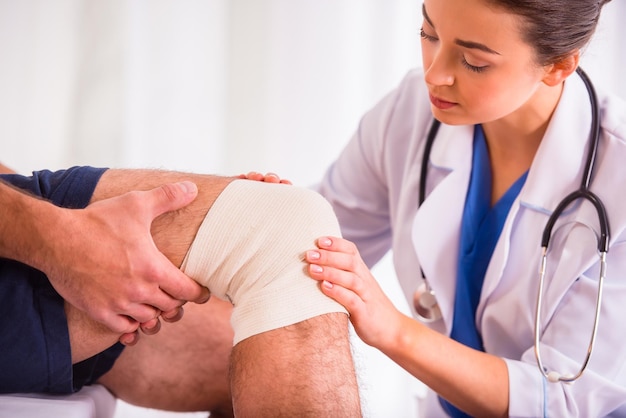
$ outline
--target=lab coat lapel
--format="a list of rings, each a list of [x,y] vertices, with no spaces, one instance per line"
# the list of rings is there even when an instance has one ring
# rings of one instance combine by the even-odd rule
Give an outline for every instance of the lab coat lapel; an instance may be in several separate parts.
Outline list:
[[[586,156],[586,150],[591,124],[591,109],[586,89],[580,77],[574,74],[567,80],[559,103],[533,161],[524,186],[510,211],[493,254],[485,278],[477,315],[481,317],[487,300],[503,277],[503,273],[510,253],[526,254],[530,257],[540,253],[540,242],[526,242],[526,248],[512,248],[511,243],[511,232],[523,207],[546,214],[545,221],[565,196],[579,187]],[[532,228],[540,227],[543,232],[544,224]]]
[[[559,104],[555,111],[531,166],[525,185],[520,194],[522,204],[545,213],[551,213],[565,196],[579,187],[586,157],[587,145],[591,127],[591,108],[588,95],[584,85],[579,76],[573,74],[566,82]]]
[[[454,298],[456,282],[458,251],[460,228],[471,167],[473,126],[451,126],[442,124],[431,152],[427,189],[432,190],[418,211],[413,226],[413,240],[417,255],[425,276],[436,295],[448,332],[451,328]]]

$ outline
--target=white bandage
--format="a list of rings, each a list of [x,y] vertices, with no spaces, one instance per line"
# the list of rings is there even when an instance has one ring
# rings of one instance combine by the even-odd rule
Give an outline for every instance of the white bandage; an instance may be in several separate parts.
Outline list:
[[[323,294],[318,283],[306,274],[307,265],[304,261],[304,252],[314,248],[316,239],[324,235],[341,236],[337,220],[328,202],[318,194],[310,190],[282,184],[271,184],[247,180],[235,180],[228,185],[218,197],[206,216],[186,256],[181,268],[186,274],[210,289],[213,296],[230,301],[235,306],[231,320],[234,331],[234,344],[253,335],[300,322],[313,317],[332,312],[346,312],[343,307]]]

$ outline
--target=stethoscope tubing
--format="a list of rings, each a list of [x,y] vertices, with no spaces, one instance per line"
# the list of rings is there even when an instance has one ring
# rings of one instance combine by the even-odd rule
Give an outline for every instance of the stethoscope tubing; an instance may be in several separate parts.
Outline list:
[[[585,199],[593,204],[599,217],[600,232],[600,236],[598,240],[598,248],[599,252],[608,252],[610,234],[608,217],[604,206],[600,198],[589,189],[594,169],[600,135],[600,116],[597,95],[594,87],[586,73],[579,66],[576,70],[584,83],[587,89],[592,111],[592,122],[590,134],[589,148],[581,182],[580,188],[566,196],[557,206],[557,207],[551,215],[547,223],[542,236],[542,247],[548,247],[552,229],[557,220],[564,210],[574,201],[580,199]]]
[[[580,378],[587,367],[593,352],[599,323],[602,301],[604,280],[606,276],[606,255],[609,248],[610,230],[607,212],[600,198],[589,189],[594,169],[600,136],[600,115],[596,92],[587,74],[579,67],[577,72],[583,81],[587,89],[592,111],[592,121],[588,153],[580,188],[565,197],[550,216],[543,231],[542,240],[542,257],[540,271],[540,278],[535,318],[534,343],[534,349],[538,367],[540,371],[548,381],[555,383],[557,382],[572,383]],[[564,375],[554,371],[549,371],[544,365],[541,355],[540,347],[541,323],[541,310],[543,299],[544,280],[547,267],[547,256],[550,237],[554,226],[557,220],[563,212],[570,204],[579,199],[586,199],[594,206],[599,220],[600,232],[597,242],[600,261],[600,270],[597,289],[596,306],[593,325],[586,355],[577,373]]]

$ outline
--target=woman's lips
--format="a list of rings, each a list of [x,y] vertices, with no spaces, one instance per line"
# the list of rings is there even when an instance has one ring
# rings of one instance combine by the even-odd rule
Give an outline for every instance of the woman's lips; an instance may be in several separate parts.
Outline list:
[[[429,94],[430,100],[433,105],[439,109],[444,110],[448,109],[456,105],[456,103],[450,102],[440,99],[436,97],[431,94]]]

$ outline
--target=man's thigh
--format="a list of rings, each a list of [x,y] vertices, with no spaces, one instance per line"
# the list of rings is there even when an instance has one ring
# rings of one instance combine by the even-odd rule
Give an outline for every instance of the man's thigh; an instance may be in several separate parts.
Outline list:
[[[111,371],[103,376],[100,381],[118,397],[132,404],[160,409],[186,411],[212,411],[212,416],[229,415],[232,408],[229,381],[229,359],[232,347],[233,333],[230,323],[231,305],[214,297],[205,305],[189,304],[185,305],[185,314],[181,320],[173,324],[164,323],[159,333],[151,336],[142,335],[137,345],[125,349],[114,365]]]
[[[93,194],[92,202],[116,196],[132,190],[149,190],[167,183],[189,180],[195,183],[198,187],[198,196],[191,204],[178,211],[163,214],[152,223],[152,233],[156,245],[176,266],[180,266],[184,257],[209,209],[222,191],[235,178],[156,170],[115,170],[111,169],[104,173]]]

